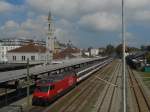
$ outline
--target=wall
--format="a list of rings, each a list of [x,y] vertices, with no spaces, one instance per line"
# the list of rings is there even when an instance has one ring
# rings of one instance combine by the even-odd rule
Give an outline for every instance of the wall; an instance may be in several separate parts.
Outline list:
[[[46,60],[46,54],[44,53],[7,53],[8,63],[26,63],[28,58],[29,58],[30,62],[35,63],[41,62],[45,62]],[[31,56],[35,56],[35,60],[31,60]],[[16,60],[13,60],[13,56],[16,56]],[[25,60],[22,60],[22,56],[25,56]]]
[[[0,45],[0,62],[7,62],[8,61],[7,56],[7,51],[20,47],[21,46],[6,46]]]

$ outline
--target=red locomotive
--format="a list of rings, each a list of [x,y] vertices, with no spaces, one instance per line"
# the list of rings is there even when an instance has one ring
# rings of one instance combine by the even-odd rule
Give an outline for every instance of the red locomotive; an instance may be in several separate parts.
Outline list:
[[[58,74],[47,77],[44,79],[43,77],[41,80],[37,81],[36,86],[36,88],[33,94],[32,103],[32,105],[47,105],[52,102],[57,98],[73,87],[76,85],[77,81],[77,79],[75,73],[71,72],[73,73],[62,74]]]

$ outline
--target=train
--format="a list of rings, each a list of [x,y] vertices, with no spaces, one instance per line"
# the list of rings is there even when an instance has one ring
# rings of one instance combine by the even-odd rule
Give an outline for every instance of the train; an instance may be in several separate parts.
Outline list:
[[[41,80],[37,81],[36,88],[33,94],[32,103],[34,105],[47,105],[52,102],[57,98],[62,95],[62,94],[70,89],[76,85],[77,79],[75,75],[75,73],[71,72],[73,73],[69,72],[71,73],[60,74],[56,76],[50,76],[44,79],[44,78]]]
[[[41,79],[36,82],[36,87],[33,93],[32,101],[32,105],[41,106],[46,106],[53,102],[60,97],[73,88],[79,83],[87,78],[93,73],[97,71],[99,69],[110,63],[112,60],[112,58],[110,58],[101,62],[88,67],[84,69],[79,71],[80,72],[72,71],[66,72],[58,74],[54,74],[47,77]]]
[[[137,69],[142,70],[146,64],[145,56],[146,52],[139,52],[135,54],[129,55],[126,57],[126,61],[129,66],[134,69]]]
[[[140,60],[142,59],[138,60],[140,59],[135,59],[137,58],[133,55],[129,56],[127,56],[126,59],[126,61],[129,66],[134,69],[141,69],[142,65],[141,61]]]

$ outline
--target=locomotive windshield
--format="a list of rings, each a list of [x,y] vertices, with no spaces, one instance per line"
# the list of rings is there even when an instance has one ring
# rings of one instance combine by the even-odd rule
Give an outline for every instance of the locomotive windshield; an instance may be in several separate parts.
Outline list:
[[[48,92],[49,88],[49,86],[37,86],[36,89],[38,91],[44,92]]]

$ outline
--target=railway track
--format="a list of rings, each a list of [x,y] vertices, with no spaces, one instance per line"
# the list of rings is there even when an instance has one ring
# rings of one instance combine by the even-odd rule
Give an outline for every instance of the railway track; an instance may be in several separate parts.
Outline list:
[[[115,99],[116,101],[115,97],[115,93],[117,89],[115,88],[118,86],[114,86],[117,85],[118,78],[120,74],[119,75],[121,64],[119,63],[115,68],[113,74],[112,72],[112,76],[109,81],[109,82],[113,84],[114,85],[109,84],[106,85],[104,91],[103,89],[103,93],[100,95],[99,96],[99,97],[96,104],[95,103],[95,107],[92,112],[118,112],[115,110],[116,111],[112,110],[114,111],[111,110],[116,108],[117,107],[112,108],[114,104],[113,103]]]
[[[76,112],[80,112],[85,111],[85,112],[89,109],[85,109],[84,111],[84,107],[88,107],[89,102],[90,102],[93,97],[97,92],[97,90],[102,90],[103,89],[105,84],[104,83],[100,83],[100,81],[96,79],[97,80],[93,82],[96,82],[92,85],[94,86],[90,92],[86,92],[89,93],[85,98],[85,101],[84,99],[80,105],[78,105],[78,108],[74,111]],[[111,72],[113,71],[113,68],[109,69],[111,70],[107,70],[105,71],[101,74],[98,73],[97,76],[99,75],[99,78],[100,76],[103,80],[104,78],[106,81],[108,76],[110,77]],[[109,75],[105,75],[108,74],[109,74]]]
[[[102,78],[107,80],[109,75],[110,75],[113,70],[116,67],[112,67],[113,65],[113,63],[110,67],[110,64],[108,68],[108,66],[104,69],[99,71],[92,75],[92,77],[91,77],[85,81],[84,80],[84,84],[79,88],[75,88],[78,89],[80,89],[80,91],[70,99],[66,102],[63,102],[66,104],[64,105],[59,109],[57,107],[57,110],[53,109],[53,106],[52,108],[50,108],[46,111],[45,112],[51,111],[52,112],[84,112],[84,111],[86,112],[86,108],[85,108],[87,104],[87,107],[89,107],[89,100],[91,103],[91,99],[93,99],[93,97],[96,93],[98,96],[97,91],[103,88],[105,84],[100,82],[97,78],[94,77],[97,75],[98,75]],[[60,105],[58,104],[57,103],[54,107],[55,108],[55,106]]]
[[[127,70],[128,70],[129,82],[131,88],[132,94],[135,100],[134,105],[135,103],[136,107],[134,107],[136,111],[137,112],[150,112],[150,105],[148,101],[147,97],[144,92],[142,87],[139,83],[139,82],[135,76],[134,72],[128,67]]]
[[[42,112],[45,108],[44,107],[36,106],[28,110],[25,111],[27,112]]]
[[[93,90],[94,91],[90,93],[94,93],[90,95],[92,96],[89,95],[91,99],[89,100],[88,100],[89,102],[87,102],[87,103],[86,107],[87,105],[88,107],[88,103],[92,100],[93,96],[97,93],[97,90],[103,90],[105,85],[105,83],[101,82],[98,80],[99,81],[95,84],[99,83],[99,85],[96,89],[97,84]],[[106,79],[107,75],[105,78],[105,74],[109,74],[110,79],[109,77],[109,81],[111,78],[112,77],[114,77],[110,74],[112,74],[112,71],[116,68],[114,67],[109,70],[106,71],[108,72],[104,72],[104,74],[100,76],[101,78],[108,81],[108,79]],[[78,108],[76,112],[82,112],[82,108],[84,110],[81,106],[80,104],[79,109]],[[84,111],[86,112],[89,110],[87,109]],[[104,75],[104,76],[103,77],[103,75]],[[112,76],[110,76],[110,75],[111,75]],[[99,94],[98,93],[98,95],[99,95]],[[88,97],[87,96],[87,98],[88,98]],[[83,105],[83,102],[82,103]],[[81,111],[78,111],[79,110]]]
[[[112,92],[109,104],[108,103],[109,107],[108,105],[108,111],[106,112],[111,112],[112,108],[114,95],[115,93],[116,87],[113,86],[112,89]],[[116,72],[115,70],[116,74],[115,82],[111,82],[116,85],[118,80],[119,74],[119,70],[121,65],[119,64],[117,69]],[[111,87],[110,86],[111,86],[113,85],[109,85],[109,87],[110,89]],[[107,92],[106,94],[108,94]],[[100,110],[98,111],[100,112]]]

